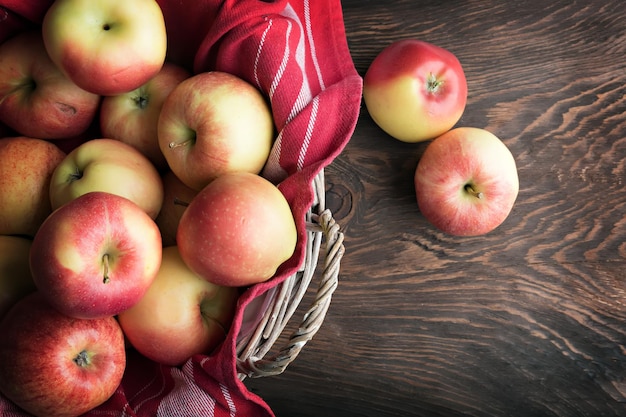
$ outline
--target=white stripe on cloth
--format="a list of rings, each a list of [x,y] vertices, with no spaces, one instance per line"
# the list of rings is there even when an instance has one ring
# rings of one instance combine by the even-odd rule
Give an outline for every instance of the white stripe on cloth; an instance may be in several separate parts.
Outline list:
[[[191,361],[187,361],[182,370],[175,368],[171,368],[171,374],[175,385],[171,392],[162,398],[157,411],[157,417],[215,417],[215,412],[216,400],[210,396],[207,392],[195,384],[192,377]]]

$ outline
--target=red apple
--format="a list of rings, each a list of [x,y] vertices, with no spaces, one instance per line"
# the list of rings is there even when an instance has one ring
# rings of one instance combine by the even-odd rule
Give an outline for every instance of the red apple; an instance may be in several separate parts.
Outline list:
[[[213,71],[198,74],[180,83],[170,94],[164,102],[158,122],[158,138],[160,147],[171,169],[182,182],[193,189],[200,190],[213,179],[224,173],[240,171],[259,173],[267,161],[274,138],[274,128],[271,110],[263,95],[254,86],[231,74]]]
[[[181,256],[191,270],[217,285],[236,286],[245,286],[268,280],[274,275],[278,267],[294,253],[297,237],[296,226],[289,204],[277,187],[259,175],[243,172],[226,174],[215,179],[197,194],[183,214],[179,225],[176,238]]]
[[[176,245],[176,235],[180,218],[193,198],[197,195],[198,191],[188,187],[177,178],[172,171],[166,171],[162,176],[164,192],[164,196],[161,210],[155,220],[161,232],[162,237],[163,247]]]
[[[50,197],[52,208],[56,209],[79,196],[94,191],[101,191],[116,194],[127,198],[135,203],[145,211],[153,220],[158,215],[163,199],[163,186],[160,175],[148,158],[135,148],[118,140],[105,138],[86,141],[68,154],[55,170],[50,181]]]
[[[373,60],[364,77],[363,94],[365,104],[371,117],[383,130],[396,139],[407,142],[418,142],[432,139],[451,129],[458,121],[462,115],[466,105],[468,89],[463,69],[457,57],[449,51],[438,46],[419,40],[407,39],[391,43]]]
[[[117,139],[134,147],[143,153],[159,170],[163,170],[168,166],[159,146],[157,132],[157,124],[162,105],[165,99],[178,84],[191,75],[187,70],[177,65],[168,62],[164,64],[160,72],[140,87],[127,93],[113,96],[108,96],[103,99],[100,111],[100,125],[102,136]]]
[[[417,201],[421,212],[434,226],[452,235],[473,236],[485,234],[499,226],[508,216],[518,195],[519,183],[515,160],[507,146],[497,137],[488,131],[478,128],[460,127],[447,132],[430,143],[418,163],[414,178]]]
[[[160,270],[147,292],[137,304],[119,315],[119,322],[129,342],[143,355],[159,363],[174,366],[180,365],[195,354],[208,354],[224,340],[234,316],[239,292],[237,288],[220,286],[211,283],[191,271],[181,258],[177,246],[171,246],[163,249],[163,257]]]
[[[161,262],[162,246],[158,228],[152,219],[138,206],[126,198],[103,192],[91,192],[83,195],[62,206],[51,214],[42,225],[34,238],[30,254],[30,265],[35,283],[53,306],[66,315],[79,318],[95,318],[118,314],[133,305],[144,295],[157,273]]]
[[[102,404],[112,396],[122,380],[126,362],[123,332],[114,317],[88,320],[71,318],[56,311],[38,291],[20,300],[7,314],[0,323],[0,390],[7,398],[32,415],[40,417],[69,417],[78,416]]]
[[[47,55],[40,31],[30,31],[18,34],[0,45],[0,121],[13,129],[20,135],[48,139],[60,139],[76,136],[87,130],[97,111],[100,100],[99,96],[83,90],[63,75]]]
[[[50,202],[49,189],[50,181],[54,170],[66,155],[54,144],[43,140],[25,137],[0,138],[0,234],[33,236],[41,224],[52,211]]]
[[[36,290],[29,267],[29,253],[32,241],[23,237],[0,235],[0,320],[15,303],[28,294]]]
[[[42,25],[43,38],[47,51],[53,62],[73,81],[83,89],[101,95],[112,95],[124,93],[138,88],[159,72],[165,60],[167,41],[165,24],[163,14],[157,2],[153,0],[56,0],[50,7],[44,17]]]

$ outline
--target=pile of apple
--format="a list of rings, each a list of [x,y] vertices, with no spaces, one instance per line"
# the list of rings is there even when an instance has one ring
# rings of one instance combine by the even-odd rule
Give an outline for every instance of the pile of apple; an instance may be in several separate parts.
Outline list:
[[[412,143],[430,141],[415,170],[414,180],[417,202],[421,213],[437,228],[452,235],[473,236],[486,234],[502,224],[511,211],[519,191],[519,182],[515,160],[507,146],[495,135],[484,129],[473,127],[455,127],[466,108],[468,89],[465,74],[457,57],[448,50],[421,40],[408,39],[394,42],[381,51],[371,64],[364,78],[363,95],[368,111],[375,123],[391,136],[401,141]]]
[[[260,175],[275,137],[271,108],[260,91],[235,75],[213,71],[195,74],[166,60],[167,33],[161,9],[154,0],[101,1],[57,0],[49,9],[40,28],[18,34],[0,44],[0,123],[11,133],[0,139],[0,393],[35,416],[77,416],[105,402],[118,387],[125,369],[127,343],[152,360],[176,367],[196,353],[209,353],[226,338],[242,288],[270,279],[295,250],[297,235],[292,211],[279,189]],[[66,151],[59,145],[72,144]]]

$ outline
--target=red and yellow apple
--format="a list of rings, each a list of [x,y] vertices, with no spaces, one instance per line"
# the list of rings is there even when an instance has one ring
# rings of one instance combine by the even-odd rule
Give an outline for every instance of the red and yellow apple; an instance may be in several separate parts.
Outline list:
[[[159,363],[172,366],[180,365],[195,354],[208,354],[225,339],[235,313],[239,292],[238,288],[219,286],[211,283],[191,271],[183,261],[176,246],[169,246],[163,250],[163,256],[160,269],[155,279],[146,293],[134,306],[119,314],[118,320],[128,340],[136,350],[145,356]]]
[[[85,90],[101,95],[112,95],[124,93],[138,88],[159,72],[165,60],[167,43],[166,29],[163,14],[156,0],[55,0],[45,14],[42,25],[42,33],[46,49],[53,62],[76,84]]]
[[[157,124],[162,105],[165,99],[178,84],[192,75],[185,69],[175,64],[166,62],[158,74],[136,89],[129,92],[113,96],[108,96],[103,99],[100,111],[100,125],[102,136],[119,140],[133,146],[145,155],[161,172],[168,166],[159,146],[157,132]]]
[[[181,217],[176,238],[181,257],[193,272],[216,284],[228,286],[245,286],[268,280],[274,275],[280,265],[291,257],[295,249],[297,238],[296,226],[289,204],[279,189],[270,182],[259,175],[244,172],[224,174],[218,177],[201,190],[191,202]]]
[[[31,240],[23,237],[0,235],[0,320],[15,303],[28,294],[35,291],[36,287],[33,281],[29,264],[29,255],[31,244]]]
[[[23,235],[32,237],[45,219],[52,211],[49,193],[50,182],[54,171],[67,155],[52,143],[44,140],[25,137],[0,138],[0,234],[7,235]]]
[[[488,233],[500,225],[508,216],[518,195],[519,181],[515,160],[509,149],[498,137],[484,129],[468,127],[459,127],[451,130],[438,137],[429,144],[419,161],[415,173],[414,179],[417,202],[421,212],[435,227],[449,234],[463,236],[475,236]]]
[[[46,139],[62,139],[76,136],[87,130],[96,114],[100,100],[99,96],[81,89],[64,75],[48,57],[40,31],[27,31],[17,35],[0,45],[0,121],[13,129],[20,135]]]
[[[49,192],[52,208],[56,209],[79,196],[94,191],[101,191],[116,194],[129,199],[138,205],[153,219],[158,215],[163,199],[163,186],[160,175],[148,158],[135,148],[123,142],[113,139],[103,138],[89,140],[80,145],[67,155],[54,171],[51,179]]]
[[[40,417],[62,417],[79,416],[102,404],[112,396],[122,380],[126,364],[126,355],[123,332],[114,317],[87,320],[71,318],[60,313],[50,305],[40,292],[33,292],[22,299],[5,315],[0,324],[0,391],[11,401],[30,414]]]
[[[274,139],[274,129],[272,112],[264,96],[252,85],[240,78],[224,72],[213,71],[197,74],[179,84],[170,94],[164,102],[158,122],[158,137],[160,148],[171,169],[182,182],[193,189],[200,190],[213,179],[225,173],[241,171],[255,173],[259,173],[267,161]]]
[[[175,176],[173,172],[168,170],[162,176],[164,195],[162,206],[158,216],[155,220],[161,232],[163,247],[176,245],[176,235],[179,223],[182,216],[188,205],[197,194],[199,192],[187,186]]]
[[[107,192],[91,192],[78,197],[55,210],[41,226],[34,238],[31,249],[29,262],[35,284],[53,306],[66,315],[79,318],[94,318],[115,315],[134,305],[144,295],[157,273],[161,262],[162,248],[159,230],[153,220],[137,205],[128,199]]]
[[[392,137],[405,142],[417,142],[430,140],[451,129],[460,119],[466,106],[468,89],[464,71],[458,59],[452,52],[427,42],[411,39],[406,39],[391,43],[377,55],[370,65],[364,77],[363,96],[368,112],[377,125]]]

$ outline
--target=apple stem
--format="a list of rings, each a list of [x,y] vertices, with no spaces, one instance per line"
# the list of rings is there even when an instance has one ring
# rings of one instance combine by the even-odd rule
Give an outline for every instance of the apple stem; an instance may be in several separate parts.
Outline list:
[[[189,205],[189,203],[180,199],[176,197],[174,199],[174,204],[176,205],[180,205],[186,207],[190,206]]]
[[[76,365],[80,367],[84,367],[89,365],[90,363],[89,356],[86,350],[82,350],[73,360]]]
[[[109,254],[104,254],[103,257],[104,268],[103,279],[103,283],[106,284],[110,282],[109,271]]]
[[[187,139],[187,140],[180,142],[170,142],[168,146],[171,149],[177,148],[182,146],[186,146],[194,141],[191,139]]]
[[[484,194],[482,192],[478,192],[473,188],[471,184],[468,184],[465,186],[465,190],[471,195],[480,199],[482,199],[484,198]]]

